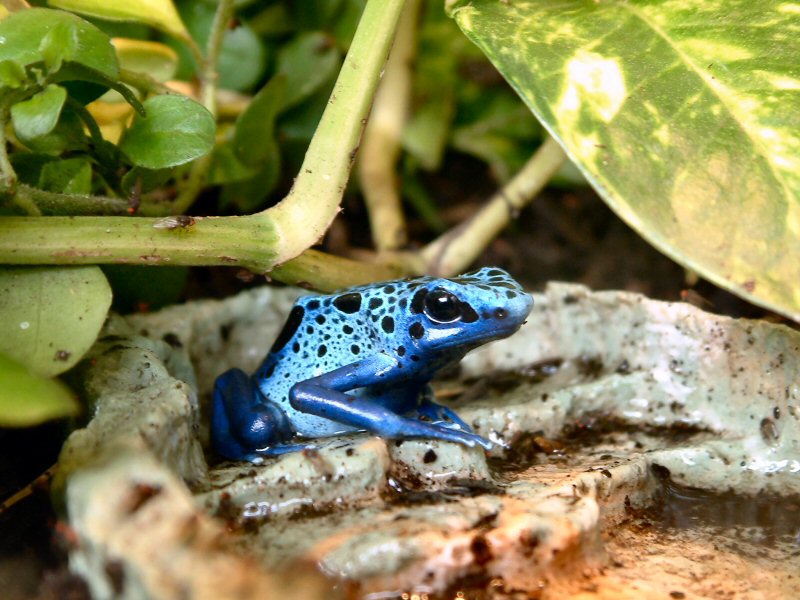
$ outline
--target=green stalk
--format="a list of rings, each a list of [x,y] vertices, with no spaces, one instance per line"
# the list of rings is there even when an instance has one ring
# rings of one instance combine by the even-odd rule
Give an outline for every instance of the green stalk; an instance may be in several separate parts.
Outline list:
[[[304,161],[294,185],[285,199],[269,211],[275,219],[279,246],[278,255],[290,257],[295,256],[314,244],[322,237],[337,213],[375,92],[390,49],[396,26],[404,4],[403,0],[370,0],[366,5],[350,48],[320,123],[307,151]]]
[[[18,184],[15,200],[18,204],[22,202],[29,203],[45,214],[50,215],[66,214],[71,215],[128,215],[129,205],[126,199],[104,196],[91,196],[50,192],[24,184]],[[150,206],[143,206],[139,212],[140,216],[157,216],[155,215],[147,215],[144,211],[150,210]]]
[[[376,94],[369,123],[364,134],[358,168],[358,174],[369,216],[373,242],[378,251],[393,251],[405,246],[408,241],[397,176],[397,160],[400,153],[402,133],[408,118],[412,84],[412,64],[416,51],[416,33],[418,26],[419,0],[408,0],[399,23],[395,39],[383,78]]]
[[[472,217],[444,234],[424,248],[421,254],[424,261],[424,269],[429,275],[450,276],[461,272],[470,265],[518,212],[533,199],[548,182],[566,160],[566,156],[562,148],[552,137],[548,136],[542,145],[517,174],[500,190]]]
[[[275,234],[271,222],[263,216],[255,215],[250,217],[162,219],[122,217],[8,217],[0,219],[0,256],[5,264],[85,264],[196,265],[237,265],[259,272],[265,272],[274,266],[275,256],[272,246]]]
[[[8,199],[13,199],[18,206],[23,209],[26,213],[34,215],[40,214],[34,205],[30,205],[24,202],[20,203],[15,197],[17,186],[17,176],[10,162],[7,151],[7,143],[5,129],[6,125],[9,121],[9,110],[5,105],[0,111],[0,201],[4,201]]]
[[[201,86],[201,101],[213,116],[217,118],[217,87],[219,76],[217,67],[227,25],[233,14],[234,0],[219,0],[208,41],[205,56],[199,66]],[[206,182],[212,159],[211,153],[198,159],[192,164],[189,174],[178,196],[172,204],[170,211],[174,214],[184,214],[191,206],[204,186]]]
[[[306,287],[310,287],[325,292],[330,292],[347,287],[407,276],[410,273],[398,267],[377,263],[362,262],[326,254],[315,250],[308,250],[297,258],[276,268],[270,273],[271,277],[284,283]]]

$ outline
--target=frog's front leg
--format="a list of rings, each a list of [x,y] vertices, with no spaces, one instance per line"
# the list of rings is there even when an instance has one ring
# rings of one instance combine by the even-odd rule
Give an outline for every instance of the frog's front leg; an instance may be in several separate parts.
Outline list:
[[[443,423],[444,426],[451,427],[454,425],[461,430],[471,433],[473,432],[472,428],[463,421],[453,410],[434,401],[435,395],[433,389],[430,385],[426,385],[422,393],[415,411],[418,415],[431,421]]]
[[[293,436],[294,432],[286,415],[277,405],[263,396],[252,378],[239,369],[231,369],[216,379],[213,397],[211,427],[211,436],[212,444],[216,452],[230,459],[258,462],[265,456],[273,456],[302,449],[308,445],[289,444],[284,443]]]
[[[381,437],[390,439],[429,438],[455,442],[471,447],[477,444],[491,450],[491,442],[467,430],[453,429],[442,425],[404,417],[393,412],[379,402],[343,393],[350,390],[371,385],[387,383],[398,363],[395,359],[381,353],[313,378],[294,384],[289,393],[290,403],[297,410],[325,418],[359,429],[363,429]]]

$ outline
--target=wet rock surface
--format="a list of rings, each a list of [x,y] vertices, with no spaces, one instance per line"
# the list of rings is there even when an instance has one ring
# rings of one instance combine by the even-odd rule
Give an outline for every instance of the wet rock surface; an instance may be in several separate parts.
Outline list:
[[[654,302],[632,293],[592,292],[583,287],[554,284],[537,296],[530,320],[516,336],[470,354],[462,364],[460,377],[437,382],[437,395],[497,446],[491,453],[436,441],[385,441],[362,434],[319,441],[312,450],[271,459],[260,465],[221,462],[201,449],[207,434],[206,405],[214,377],[233,365],[253,371],[265,354],[299,292],[287,288],[250,291],[224,302],[207,301],[114,322],[84,370],[84,386],[95,401],[96,419],[73,435],[64,449],[61,480],[69,521],[80,541],[70,556],[72,567],[86,577],[96,598],[183,597],[173,590],[214,590],[214,597],[256,598],[285,584],[287,569],[302,569],[306,597],[396,597],[413,592],[438,596],[574,598],[790,598],[800,595],[800,516],[800,334],[785,327],[713,316],[688,305]],[[143,488],[171,498],[153,515],[132,520],[129,495]],[[728,515],[723,521],[706,518],[697,506]]]

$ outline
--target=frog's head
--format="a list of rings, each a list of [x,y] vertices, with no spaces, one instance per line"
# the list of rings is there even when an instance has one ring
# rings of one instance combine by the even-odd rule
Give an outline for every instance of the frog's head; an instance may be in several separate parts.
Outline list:
[[[406,325],[409,336],[420,350],[430,352],[467,350],[487,342],[506,337],[517,331],[530,313],[533,300],[509,274],[499,268],[484,268],[476,271],[450,279],[422,278],[410,297]]]

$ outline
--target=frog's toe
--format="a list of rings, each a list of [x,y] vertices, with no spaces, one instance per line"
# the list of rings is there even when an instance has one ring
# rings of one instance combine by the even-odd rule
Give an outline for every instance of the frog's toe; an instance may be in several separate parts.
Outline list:
[[[416,413],[418,417],[425,417],[435,424],[452,429],[458,429],[472,434],[472,428],[466,423],[450,408],[430,401],[423,401],[416,409]]]
[[[441,426],[442,431],[447,433],[441,438],[451,441],[456,442],[469,447],[473,447],[477,445],[482,447],[487,451],[493,449],[493,443],[490,441],[474,433],[452,428],[452,426]]]

